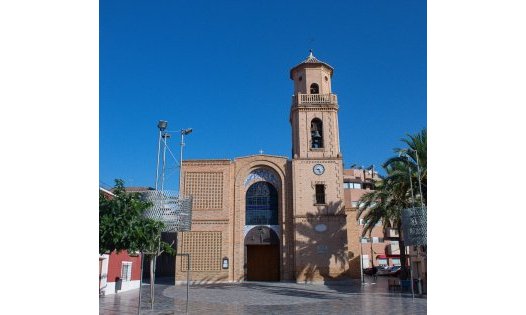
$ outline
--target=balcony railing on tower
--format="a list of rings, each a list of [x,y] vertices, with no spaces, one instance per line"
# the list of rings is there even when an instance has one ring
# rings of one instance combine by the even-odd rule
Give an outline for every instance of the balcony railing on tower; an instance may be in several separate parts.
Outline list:
[[[337,96],[334,94],[304,94],[298,93],[297,95],[293,95],[292,98],[292,103],[300,105],[305,104],[333,104],[337,103]]]

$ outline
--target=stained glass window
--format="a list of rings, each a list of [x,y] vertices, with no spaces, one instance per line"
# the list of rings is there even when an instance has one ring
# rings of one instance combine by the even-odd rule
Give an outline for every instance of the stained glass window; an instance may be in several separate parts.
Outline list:
[[[246,194],[246,225],[278,225],[278,196],[277,191],[274,186],[267,182],[260,181],[250,186]]]

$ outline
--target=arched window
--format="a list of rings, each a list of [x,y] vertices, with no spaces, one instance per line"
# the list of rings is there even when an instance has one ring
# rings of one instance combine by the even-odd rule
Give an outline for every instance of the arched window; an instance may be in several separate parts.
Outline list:
[[[320,119],[316,118],[311,121],[311,148],[323,148],[323,127],[322,122]]]
[[[276,189],[271,183],[261,181],[255,183],[248,188],[246,195],[246,225],[278,225],[278,194]]]
[[[314,83],[312,83],[310,87],[310,94],[319,94],[319,88],[318,84]]]

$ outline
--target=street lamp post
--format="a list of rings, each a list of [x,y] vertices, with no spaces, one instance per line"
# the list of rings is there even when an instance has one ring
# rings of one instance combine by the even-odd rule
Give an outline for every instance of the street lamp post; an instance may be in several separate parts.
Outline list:
[[[411,168],[409,164],[410,163],[407,163],[408,167],[408,172],[410,184],[411,196],[411,203],[414,208],[414,201],[415,203],[413,188],[412,183],[412,179]],[[400,152],[399,155],[399,157],[403,157],[402,156],[407,160],[408,160],[408,157],[406,152]]]
[[[423,199],[422,189],[421,178],[421,172],[419,164],[418,151],[414,149],[408,148],[409,149],[405,149],[400,152],[399,156],[404,156],[407,160],[408,158],[407,152],[410,151],[414,152],[415,156],[416,163],[417,169],[417,175],[419,187],[420,199],[422,210],[425,206]],[[414,201],[414,195],[413,197],[413,203]],[[411,189],[412,191],[412,187],[411,185]]]
[[[166,130],[168,122],[164,120],[159,120],[157,127],[158,127],[159,131],[158,144],[158,148],[157,161],[156,174],[155,189],[156,191],[158,187],[159,175],[159,170],[160,154],[160,150],[162,134],[163,131]]]
[[[180,165],[179,184],[179,195],[182,196],[182,189],[183,191],[182,183],[183,185],[182,176],[182,170],[183,154],[183,150],[185,145],[184,140],[184,136],[189,134],[192,132],[192,128],[189,128],[185,129],[181,129],[180,134],[181,132],[181,138],[180,161]]]
[[[421,179],[421,174],[419,164],[418,151],[416,150],[412,150],[415,152],[417,165],[417,170],[419,186],[420,196],[422,209],[426,206],[424,206],[422,190]]]
[[[416,157],[417,167],[417,172],[419,183],[419,188],[422,208],[423,210],[423,199],[421,187],[420,176],[420,171],[418,157],[418,152],[412,149],[408,149],[404,151],[406,152],[401,152],[399,156],[404,156],[406,160],[408,160],[407,151],[407,150],[411,150],[415,153]],[[415,201],[412,183],[412,177],[411,168],[408,162],[408,172],[410,183],[411,195],[412,199],[411,201],[413,208],[414,206]],[[412,294],[412,298],[414,299],[414,292],[413,267],[412,260],[410,259],[411,262],[409,271],[410,271],[411,290]],[[418,249],[417,248],[417,258],[419,255]],[[411,254],[409,256],[411,259]]]
[[[160,153],[161,141],[162,137],[164,140],[163,163],[163,181],[162,186],[164,183],[164,170],[165,164],[166,142],[166,137],[170,137],[166,132],[163,136],[163,132],[167,129],[168,122],[164,120],[159,120],[158,124],[157,126],[159,130],[158,145],[157,162],[156,167],[156,171],[155,190],[158,190],[159,174]],[[144,252],[145,251],[141,250],[140,260],[141,264],[140,271],[139,294],[139,299],[138,314],[140,314],[141,304],[142,288],[143,276]],[[154,283],[151,284],[153,288]],[[153,294],[152,297],[153,299]]]
[[[166,166],[166,157],[167,143],[167,139],[170,138],[170,134],[167,132],[165,132],[162,136],[164,146],[163,153],[162,175],[161,180],[161,191],[164,191],[164,185]]]

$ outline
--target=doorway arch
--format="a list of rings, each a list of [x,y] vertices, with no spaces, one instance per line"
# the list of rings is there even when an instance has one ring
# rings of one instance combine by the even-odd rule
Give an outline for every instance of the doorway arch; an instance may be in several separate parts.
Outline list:
[[[280,244],[278,235],[270,228],[266,226],[256,226],[249,231],[246,236],[244,241],[245,245],[245,252],[246,280],[251,281],[280,281]]]

